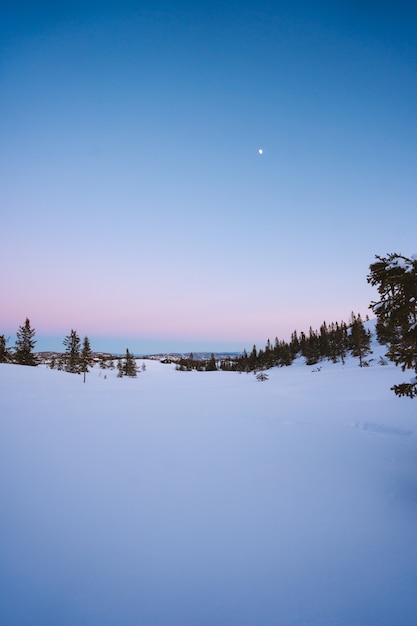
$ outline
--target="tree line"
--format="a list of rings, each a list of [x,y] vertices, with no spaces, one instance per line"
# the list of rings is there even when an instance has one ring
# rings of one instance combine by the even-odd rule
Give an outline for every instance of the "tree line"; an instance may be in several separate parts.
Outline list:
[[[289,343],[276,337],[273,345],[268,338],[265,347],[258,350],[255,344],[249,355],[245,349],[242,356],[223,359],[217,364],[213,353],[210,360],[195,360],[192,352],[188,358],[182,357],[177,365],[177,369],[184,371],[189,371],[193,369],[202,371],[221,370],[226,371],[253,372],[265,370],[275,367],[290,366],[298,356],[304,357],[306,365],[313,365],[327,359],[335,363],[340,361],[344,364],[346,357],[350,354],[359,359],[359,366],[369,365],[366,359],[370,352],[371,333],[365,327],[360,314],[355,315],[352,311],[348,325],[344,322],[328,324],[324,321],[319,330],[313,330],[311,326],[308,333],[293,331]]]
[[[50,368],[64,371],[75,374],[83,374],[85,383],[86,374],[94,364],[94,358],[89,339],[86,335],[82,341],[76,330],[71,329],[70,333],[63,340],[65,351],[57,357],[53,356],[50,363]],[[36,366],[40,363],[34,349],[36,344],[35,335],[35,329],[30,325],[30,320],[26,318],[25,323],[18,329],[14,348],[8,348],[5,335],[0,335],[0,363],[13,363],[21,365]],[[134,356],[127,348],[124,358],[119,358],[117,366],[118,370],[117,377],[136,377],[138,372],[136,361]],[[100,358],[100,366],[105,370],[107,365],[103,357]]]

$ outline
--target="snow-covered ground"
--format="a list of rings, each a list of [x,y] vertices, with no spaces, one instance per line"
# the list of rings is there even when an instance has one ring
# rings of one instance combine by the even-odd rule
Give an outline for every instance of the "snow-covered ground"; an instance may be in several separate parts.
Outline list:
[[[84,385],[80,376],[39,368],[0,364],[0,623],[6,626],[390,626],[416,626],[417,617],[417,400],[395,397],[389,386],[408,377],[392,365],[379,366],[359,369],[357,359],[342,365],[300,366],[270,370],[268,381],[258,382],[252,374],[179,372],[173,366],[147,360],[147,370],[135,379],[116,379],[116,372],[91,371]]]

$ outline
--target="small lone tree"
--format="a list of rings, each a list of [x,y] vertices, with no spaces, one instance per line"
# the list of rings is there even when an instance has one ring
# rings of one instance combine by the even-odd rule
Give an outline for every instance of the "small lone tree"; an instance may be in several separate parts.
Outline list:
[[[126,348],[126,353],[124,359],[119,359],[117,367],[118,371],[117,377],[121,378],[125,376],[132,377],[137,377],[137,366],[136,361],[133,355]]]
[[[124,362],[123,367],[124,375],[130,377],[136,377],[137,375],[137,366],[133,354],[130,353],[128,349],[126,349],[126,353]]]
[[[30,321],[27,317],[24,325],[19,327],[19,329],[16,334],[17,338],[15,344],[15,348],[14,359],[17,364],[23,365],[34,366],[38,365],[37,357],[32,353],[36,343],[34,339],[35,333],[35,329],[31,329]]]
[[[409,258],[397,253],[392,253],[384,257],[376,256],[377,261],[370,265],[370,272],[367,279],[370,284],[377,287],[381,299],[376,302],[371,302],[370,307],[378,319],[379,334],[381,333],[388,348],[387,356],[394,363],[401,366],[402,370],[413,369],[415,374],[411,382],[394,385],[391,389],[399,396],[407,396],[411,398],[417,396],[417,254]]]

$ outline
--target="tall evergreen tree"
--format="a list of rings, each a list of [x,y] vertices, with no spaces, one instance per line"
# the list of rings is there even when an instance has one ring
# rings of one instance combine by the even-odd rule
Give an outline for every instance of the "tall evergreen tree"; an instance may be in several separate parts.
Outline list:
[[[328,358],[330,350],[329,339],[329,330],[327,325],[325,321],[324,321],[320,328],[320,334],[318,338],[319,352],[321,358]]]
[[[137,367],[136,362],[134,356],[130,353],[128,349],[126,349],[126,352],[123,364],[123,375],[125,376],[132,377],[136,377],[137,375]]]
[[[305,361],[307,365],[312,365],[317,363],[320,359],[320,347],[319,336],[317,332],[313,330],[310,325],[309,331],[309,335],[306,339],[302,351],[303,356],[305,357]]]
[[[27,317],[24,325],[19,327],[19,329],[16,334],[17,338],[15,344],[15,348],[14,359],[16,363],[23,365],[34,366],[38,365],[37,359],[33,352],[36,343],[35,336],[35,329],[32,329],[30,325],[30,321]]]
[[[257,365],[258,354],[257,350],[256,345],[253,345],[252,351],[249,356],[248,359],[248,363],[249,371],[252,371],[256,369]]]
[[[366,330],[359,313],[357,317],[352,311],[350,321],[350,331],[349,340],[352,356],[359,357],[359,364],[361,367],[365,364],[364,357],[370,353],[370,344],[371,336],[370,331]]]
[[[7,347],[7,341],[5,337],[5,335],[0,335],[0,363],[7,363],[11,361],[11,356],[9,351]]]
[[[322,345],[326,345],[326,349],[323,356],[335,363],[341,360],[344,364],[347,352],[350,347],[348,329],[346,324],[342,320],[341,324],[332,322],[329,326],[325,325],[322,326],[326,326],[327,342],[322,343]]]
[[[391,387],[398,396],[407,396],[411,398],[417,396],[417,254],[409,258],[397,253],[392,253],[384,257],[376,256],[376,262],[370,265],[370,272],[367,278],[370,284],[377,287],[380,298],[378,302],[371,302],[370,307],[376,315],[385,340],[388,346],[387,356],[397,365],[401,366],[402,370],[410,369],[414,370],[415,376],[409,383],[404,383]]]
[[[295,329],[291,335],[290,349],[293,357],[294,359],[300,350],[300,343],[297,332]]]
[[[80,356],[80,370],[84,375],[84,383],[86,380],[86,374],[89,370],[89,368],[94,364],[92,352],[89,340],[86,335],[83,340],[82,350]]]
[[[69,335],[65,337],[63,343],[65,347],[65,353],[64,357],[65,363],[65,371],[72,373],[78,373],[81,371],[80,352],[80,338],[75,330],[71,329],[71,331]]]

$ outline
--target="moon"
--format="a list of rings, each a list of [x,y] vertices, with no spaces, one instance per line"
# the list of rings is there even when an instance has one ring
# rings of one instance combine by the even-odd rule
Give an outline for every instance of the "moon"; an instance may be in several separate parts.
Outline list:
[[[259,155],[262,155],[263,153],[263,149],[260,148],[258,151]]]

